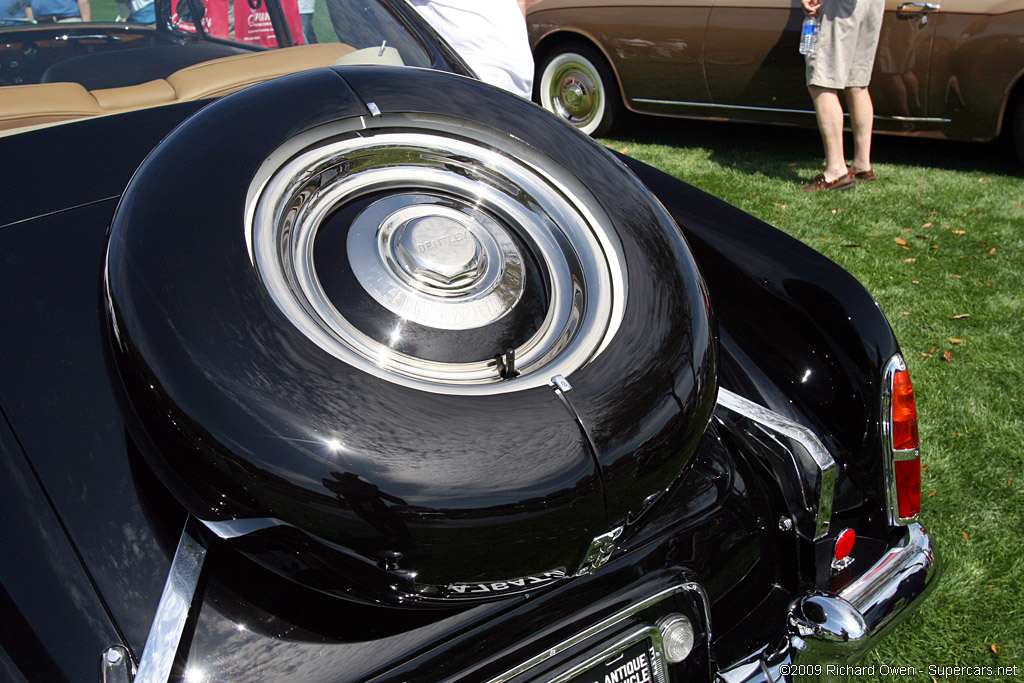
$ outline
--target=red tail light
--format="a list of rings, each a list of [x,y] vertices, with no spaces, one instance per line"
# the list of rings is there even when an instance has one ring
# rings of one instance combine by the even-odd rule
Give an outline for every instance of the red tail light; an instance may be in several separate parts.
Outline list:
[[[887,369],[886,376],[890,393],[885,418],[889,439],[886,468],[886,485],[892,521],[896,523],[907,523],[913,521],[920,511],[921,491],[921,475],[916,404],[911,379],[902,358],[898,356],[893,358]]]
[[[921,474],[919,457],[907,460],[898,460],[894,462],[898,512],[899,519],[907,519],[916,517],[920,511],[921,493]]]
[[[919,442],[916,405],[912,385],[908,371],[904,369],[894,373],[892,387],[892,437],[894,450],[907,450],[919,448]]]

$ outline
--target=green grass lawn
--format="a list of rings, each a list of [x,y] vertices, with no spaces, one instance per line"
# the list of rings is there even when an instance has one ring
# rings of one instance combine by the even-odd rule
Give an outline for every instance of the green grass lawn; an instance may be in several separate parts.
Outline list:
[[[1024,435],[1024,171],[1005,142],[982,145],[875,136],[873,162],[880,180],[843,192],[804,193],[798,188],[822,169],[821,150],[817,131],[679,120],[631,118],[618,137],[602,141],[610,147],[651,164],[748,211],[822,252],[858,277],[874,295],[896,331],[913,379],[919,414],[923,465],[923,523],[934,536],[945,566],[940,584],[921,608],[862,663],[876,666],[876,681],[1024,681]],[[914,666],[920,673],[909,676],[883,675],[883,666]],[[958,675],[928,667],[993,667]],[[996,675],[997,667],[1015,667],[1018,674]]]

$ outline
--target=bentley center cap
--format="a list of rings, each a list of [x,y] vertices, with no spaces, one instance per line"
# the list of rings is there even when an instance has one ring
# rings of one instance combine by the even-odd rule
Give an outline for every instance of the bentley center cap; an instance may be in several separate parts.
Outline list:
[[[448,216],[429,215],[412,219],[399,228],[394,244],[396,260],[407,274],[419,281],[441,288],[460,287],[472,282],[480,276],[486,263],[486,257],[478,240],[469,226]]]
[[[349,263],[356,278],[370,296],[389,311],[417,324],[445,330],[462,330],[483,327],[501,318],[517,304],[524,289],[523,257],[503,226],[491,217],[460,200],[417,193],[400,193],[376,200],[353,220],[347,241]]]

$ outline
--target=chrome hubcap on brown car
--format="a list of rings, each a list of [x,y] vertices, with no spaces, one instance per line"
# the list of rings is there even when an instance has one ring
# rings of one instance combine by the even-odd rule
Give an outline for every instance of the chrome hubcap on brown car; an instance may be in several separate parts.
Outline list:
[[[588,133],[598,126],[604,107],[603,84],[595,66],[583,56],[569,52],[557,56],[548,63],[541,77],[540,89],[542,106],[557,114],[576,127]]]
[[[591,92],[573,74],[566,77],[562,84],[561,90],[562,96],[561,100],[567,110],[573,115],[578,116],[581,112],[585,113],[589,109],[592,99]]]

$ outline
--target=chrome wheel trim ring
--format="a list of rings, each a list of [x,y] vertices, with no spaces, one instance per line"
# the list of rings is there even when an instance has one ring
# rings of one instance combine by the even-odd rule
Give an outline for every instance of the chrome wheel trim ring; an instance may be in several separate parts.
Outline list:
[[[603,117],[605,109],[605,95],[601,78],[596,66],[592,62],[581,55],[574,53],[565,53],[557,56],[547,64],[541,78],[540,94],[542,106],[565,120],[588,135],[598,128]],[[582,100],[585,106],[577,105],[575,100]]]
[[[289,140],[265,162],[249,187],[246,210],[246,238],[250,256],[263,284],[278,308],[303,335],[338,359],[390,382],[437,393],[462,394],[497,394],[549,384],[555,375],[568,376],[600,354],[617,332],[622,319],[626,293],[624,257],[612,224],[593,196],[573,175],[527,144],[482,125],[442,116],[391,115],[329,124]],[[501,379],[494,359],[472,359],[457,363],[435,362],[402,354],[363,333],[341,315],[326,296],[316,274],[311,253],[318,230],[331,213],[346,202],[384,189],[397,195],[436,191],[467,205],[482,207],[503,227],[489,235],[500,243],[502,230],[513,231],[537,261],[547,280],[549,303],[539,330],[515,350],[517,378]],[[451,321],[434,321],[450,330]],[[382,265],[381,272],[389,276],[394,271]],[[396,149],[406,161],[395,162]]]

